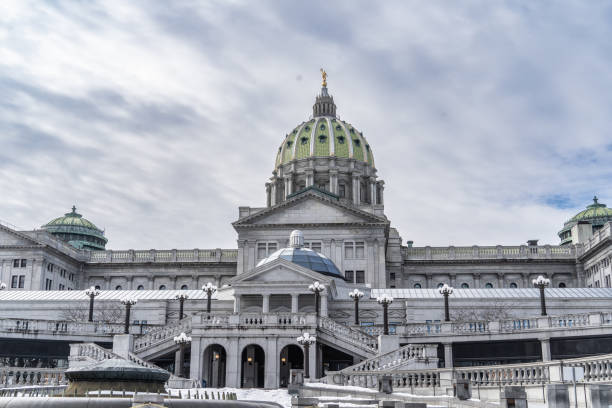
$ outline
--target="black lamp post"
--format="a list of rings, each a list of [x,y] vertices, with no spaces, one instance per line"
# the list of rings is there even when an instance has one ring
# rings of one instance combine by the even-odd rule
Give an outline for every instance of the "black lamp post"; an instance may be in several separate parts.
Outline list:
[[[202,286],[202,290],[207,293],[207,313],[210,314],[211,310],[211,304],[212,296],[217,290],[217,286],[214,285],[210,282],[206,283],[208,284]]]
[[[124,331],[125,334],[129,334],[130,314],[131,306],[137,303],[137,299],[133,298],[126,298],[121,300],[121,302],[126,308]]]
[[[93,322],[94,299],[94,298],[100,294],[100,290],[99,290],[93,286],[89,287],[91,288],[85,290],[85,294],[90,297],[89,308],[89,316],[88,320],[89,322]]]
[[[315,311],[317,319],[317,323],[318,322],[318,318],[320,314],[320,293],[324,291],[325,287],[325,286],[321,284],[317,281],[316,280],[313,284],[309,285],[308,289],[315,294]]]
[[[393,298],[387,294],[383,294],[377,298],[377,302],[383,306],[383,332],[384,336],[389,334],[388,315],[388,306],[393,302]]]
[[[550,285],[550,279],[545,278],[541,275],[537,278],[532,280],[533,285],[538,288],[539,288],[540,292],[541,317],[542,316],[546,316],[547,314],[545,300],[545,288]]]
[[[174,297],[179,301],[179,320],[183,319],[184,315],[183,313],[184,309],[184,303],[187,298],[188,300],[188,296],[189,295],[185,294],[180,293],[182,294],[178,294]]]
[[[449,304],[449,300],[448,302],[449,297],[453,292],[453,288],[445,284],[439,288],[439,293],[443,295],[444,297],[445,319],[446,322],[450,321]]]
[[[309,347],[316,342],[316,337],[312,336],[306,331],[303,335],[297,338],[298,343],[303,346],[304,350],[304,378],[309,379]]]
[[[182,378],[183,374],[184,354],[186,345],[192,341],[192,338],[188,336],[183,332],[178,336],[174,337],[175,344],[179,345],[179,354],[178,363],[175,369],[175,375],[176,375]]]
[[[359,324],[359,303],[360,299],[364,296],[364,293],[355,288],[352,292],[349,293],[349,297],[351,297],[354,301],[354,323],[357,327]]]

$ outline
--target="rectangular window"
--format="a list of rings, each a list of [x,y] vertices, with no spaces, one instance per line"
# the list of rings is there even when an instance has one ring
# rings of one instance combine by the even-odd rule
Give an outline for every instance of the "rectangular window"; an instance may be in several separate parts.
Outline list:
[[[264,242],[262,243],[258,243],[257,246],[257,259],[261,259],[265,258],[277,250],[277,243],[275,242]]]
[[[20,260],[18,259],[14,259],[13,266],[15,268],[19,267],[20,265]]]
[[[304,243],[304,246],[313,250],[314,251],[321,253],[322,249],[322,243],[319,241],[308,241]]]
[[[59,290],[64,290],[65,288],[66,287],[62,284],[59,284]]]
[[[351,269],[351,271],[345,271],[345,277],[346,281],[351,282],[349,283],[354,283],[354,273]]]
[[[52,286],[52,280],[50,279],[46,279],[45,286],[45,290],[51,290]]]
[[[343,245],[345,245],[345,259],[350,259],[354,258],[354,247],[353,242],[347,242]]]
[[[605,284],[608,289],[610,286],[610,276],[605,276]]]
[[[365,272],[363,271],[355,271],[355,283],[365,283]]]
[[[339,193],[338,195],[342,198],[344,198],[346,195],[346,188],[344,184],[339,184]]]
[[[27,265],[27,260],[25,259],[21,259],[21,267],[26,267]]]
[[[395,274],[394,272],[390,272],[389,276],[390,278],[390,280],[394,280],[396,279]]]
[[[17,288],[18,282],[18,276],[14,275],[11,279],[11,288]]]
[[[25,275],[20,275],[19,278],[19,282],[18,287],[23,289],[24,287],[25,279]]]
[[[365,247],[364,242],[356,242],[355,245],[355,258],[361,259],[365,258],[365,253],[364,249]]]

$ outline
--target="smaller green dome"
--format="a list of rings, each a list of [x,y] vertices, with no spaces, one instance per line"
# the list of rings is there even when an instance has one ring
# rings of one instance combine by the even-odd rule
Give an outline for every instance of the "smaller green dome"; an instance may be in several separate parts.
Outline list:
[[[104,250],[105,246],[108,241],[104,235],[104,231],[100,229],[90,221],[82,217],[82,215],[76,212],[76,207],[72,206],[72,211],[45,224],[41,228],[60,238],[76,248],[81,249]]]
[[[600,219],[604,219],[608,218],[612,219],[612,209],[607,207],[605,204],[598,202],[598,198],[596,196],[593,198],[594,204],[588,205],[586,209],[580,212],[570,219],[570,222],[575,221],[590,221]]]
[[[594,232],[603,227],[608,222],[612,222],[612,209],[607,207],[604,203],[599,203],[597,196],[593,197],[593,204],[588,205],[585,210],[578,213],[565,223],[562,229],[558,234],[562,245],[569,244],[573,242],[571,230],[573,226],[579,223],[588,223],[592,225],[593,232]]]

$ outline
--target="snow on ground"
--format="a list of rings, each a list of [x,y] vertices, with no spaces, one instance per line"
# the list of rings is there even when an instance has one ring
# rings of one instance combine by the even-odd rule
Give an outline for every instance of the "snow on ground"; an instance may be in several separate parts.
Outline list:
[[[210,395],[214,391],[216,399],[217,392],[221,393],[226,392],[236,393],[238,400],[275,402],[286,408],[291,408],[291,396],[288,394],[287,389],[275,389],[271,390],[259,389],[215,388],[193,388],[191,389],[170,389],[169,391],[171,395],[176,396],[180,393],[183,398],[187,398],[188,392],[190,392],[192,396],[198,392],[203,395],[205,391]]]

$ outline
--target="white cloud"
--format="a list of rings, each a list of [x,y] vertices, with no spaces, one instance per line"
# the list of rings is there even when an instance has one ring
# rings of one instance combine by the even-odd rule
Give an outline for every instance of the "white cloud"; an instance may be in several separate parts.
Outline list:
[[[611,122],[609,110],[612,101],[609,46],[611,9],[602,4],[567,2],[562,6],[539,3],[443,2],[176,2],[170,3],[113,1],[57,4],[14,1],[0,4],[0,189],[0,218],[26,228],[36,227],[68,210],[74,202],[87,218],[106,228],[111,248],[235,247],[235,234],[229,223],[236,218],[238,205],[263,205],[265,183],[271,172],[275,152],[285,133],[308,117],[318,85],[318,67],[325,66],[340,115],[363,131],[373,148],[380,176],[386,180],[386,211],[404,238],[423,245],[517,244],[533,237],[552,244],[564,220],[587,203],[594,192],[612,204]]]

